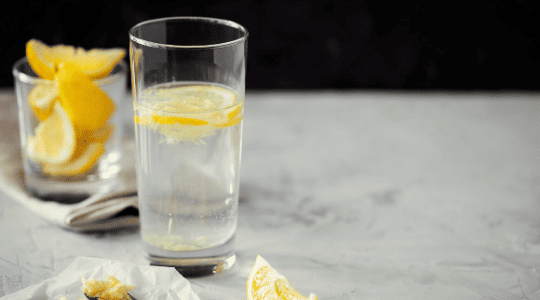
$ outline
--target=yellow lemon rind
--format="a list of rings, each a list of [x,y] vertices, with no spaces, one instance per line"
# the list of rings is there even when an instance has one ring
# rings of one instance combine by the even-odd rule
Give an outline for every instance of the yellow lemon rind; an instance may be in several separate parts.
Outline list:
[[[287,279],[280,274],[268,264],[269,263],[259,255],[257,255],[255,262],[250,272],[246,285],[247,300],[270,300],[274,299],[279,300],[317,300],[317,295],[310,293],[309,297],[305,297],[291,286]]]
[[[26,46],[26,56],[30,65],[34,71],[39,77],[44,79],[53,80],[58,67],[63,63],[72,63],[76,65],[79,70],[93,80],[101,79],[108,76],[115,66],[122,60],[125,55],[126,51],[120,48],[83,50],[85,49],[81,48],[76,49],[72,46],[61,45],[49,46],[39,40],[31,39]]]
[[[26,56],[29,63],[32,69],[40,78],[44,79],[53,80],[54,76],[55,67],[54,62],[52,58],[52,54],[49,47],[38,40],[33,39],[28,41],[26,45]]]
[[[75,127],[80,130],[93,131],[98,129],[104,125],[115,111],[115,104],[104,91],[103,91],[78,69],[75,65],[68,63],[61,66],[55,77],[55,80],[58,86],[59,95],[59,99],[62,105],[66,110]]]
[[[63,164],[43,164],[43,172],[50,175],[55,176],[75,176],[84,174],[93,168],[105,151],[103,144],[99,143],[90,143],[87,147],[85,151],[77,158],[73,160]]]
[[[34,160],[45,163],[60,164],[67,162],[73,155],[76,146],[75,131],[71,122],[64,109],[59,103],[55,103],[52,114],[44,121],[39,124],[35,129],[35,135],[29,139],[29,143],[27,146],[27,153]]]
[[[198,119],[181,117],[173,116],[149,115],[144,115],[142,116],[134,116],[134,120],[135,124],[147,125],[152,124],[169,125],[173,125],[177,124],[182,125],[190,125],[195,126],[204,125],[208,125],[207,121]]]
[[[47,82],[45,83],[41,83],[37,85],[33,88],[28,96],[28,101],[31,108],[35,116],[38,120],[43,121],[52,114],[53,110],[54,103],[58,100],[58,91],[56,85],[52,82]]]

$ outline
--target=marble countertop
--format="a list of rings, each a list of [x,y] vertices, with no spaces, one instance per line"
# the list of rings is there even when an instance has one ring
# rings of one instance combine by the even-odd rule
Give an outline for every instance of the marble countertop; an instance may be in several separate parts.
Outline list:
[[[201,299],[245,299],[245,281],[258,253],[304,294],[315,293],[322,299],[540,299],[540,96],[535,94],[497,93],[461,93],[325,92],[249,92],[246,96],[237,245],[237,262],[230,271],[214,276],[190,278]],[[4,296],[58,274],[77,256],[97,257],[146,264],[139,242],[139,229],[110,232],[78,233],[60,228],[38,217],[4,195],[0,195],[0,296]],[[2,91],[2,101],[15,101],[11,91]]]

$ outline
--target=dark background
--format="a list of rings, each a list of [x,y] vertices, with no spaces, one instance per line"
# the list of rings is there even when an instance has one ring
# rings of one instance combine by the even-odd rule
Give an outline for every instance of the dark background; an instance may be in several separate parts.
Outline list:
[[[289,1],[277,0],[257,2],[251,0],[205,1],[141,2],[126,3],[112,0],[107,2],[85,1],[15,1],[14,7],[0,11],[2,42],[0,52],[2,59],[1,87],[13,87],[11,68],[16,60],[24,55],[26,42],[33,37],[51,45],[60,43],[88,48],[129,47],[128,31],[133,25],[145,20],[170,16],[203,16],[230,19],[243,25],[249,30],[247,89],[402,89],[513,90],[539,90],[540,51],[539,40],[540,22],[539,1],[472,1],[464,5],[454,1],[435,1],[423,3],[411,3],[376,1]]]

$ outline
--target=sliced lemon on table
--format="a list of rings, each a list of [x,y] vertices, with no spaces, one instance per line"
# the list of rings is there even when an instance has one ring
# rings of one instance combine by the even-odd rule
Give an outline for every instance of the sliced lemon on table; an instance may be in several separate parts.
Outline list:
[[[63,63],[56,74],[55,79],[58,86],[59,95],[59,99],[62,105],[66,110],[75,127],[80,130],[94,131],[105,125],[115,109],[115,104],[104,91],[103,91],[78,69],[76,65],[69,63]]]
[[[28,155],[33,159],[41,162],[55,164],[62,164],[68,161],[72,156],[75,150],[76,144],[75,131],[70,119],[63,107],[57,101],[54,105],[52,114],[44,121],[39,124],[35,130],[35,136],[29,138],[27,149]]]
[[[108,76],[116,64],[120,62],[125,55],[125,50],[119,48],[105,49],[94,49],[87,51],[81,48],[75,48],[72,46],[63,45],[49,46],[38,40],[33,39],[27,42],[26,51],[26,55],[29,63],[38,76],[44,79],[53,80],[56,72],[60,64],[67,62],[73,63],[85,74],[93,80],[99,79]]]
[[[53,82],[45,82],[39,84],[33,88],[28,97],[29,104],[36,117],[41,121],[43,121],[52,114],[53,110],[53,105],[57,99],[59,94],[57,87]]]
[[[317,296],[311,292],[307,298],[293,288],[285,277],[280,274],[268,264],[268,262],[258,255],[248,277],[246,287],[248,300],[280,300],[284,299],[289,300],[317,300]]]

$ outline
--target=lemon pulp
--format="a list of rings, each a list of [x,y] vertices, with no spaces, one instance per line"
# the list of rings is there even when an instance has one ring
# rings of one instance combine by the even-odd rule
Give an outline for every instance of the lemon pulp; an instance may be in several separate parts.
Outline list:
[[[212,135],[217,127],[227,127],[237,125],[243,119],[243,100],[232,90],[222,86],[184,83],[180,84],[177,83],[157,86],[142,92],[134,106],[135,113],[134,120],[135,124],[147,126],[159,132],[167,138],[163,142],[172,143],[188,140],[199,143],[201,138]]]
[[[255,262],[248,276],[248,279],[246,284],[247,298],[249,300],[317,300],[317,296],[311,292],[308,297],[306,297],[292,287],[288,280],[276,270],[263,258],[259,255],[257,255]]]

